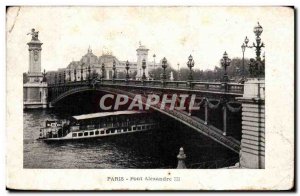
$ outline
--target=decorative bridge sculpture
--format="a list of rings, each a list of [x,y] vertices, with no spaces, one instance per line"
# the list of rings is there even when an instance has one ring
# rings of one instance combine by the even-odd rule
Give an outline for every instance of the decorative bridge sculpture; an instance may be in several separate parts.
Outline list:
[[[94,80],[71,82],[56,84],[49,84],[48,89],[48,97],[50,105],[54,106],[61,100],[73,94],[88,91],[98,91],[115,94],[122,94],[126,95],[132,100],[137,93],[142,94],[142,100],[144,105],[146,104],[147,94],[176,93],[181,93],[196,94],[197,97],[201,97],[206,107],[210,104],[209,100],[219,100],[225,108],[230,102],[236,102],[234,98],[243,96],[243,84],[229,83],[223,84],[225,83],[196,82],[194,81],[189,83],[181,81],[153,81],[131,80],[123,80],[119,79],[109,80],[100,80],[94,79]],[[221,130],[208,123],[206,111],[205,121],[192,115],[185,111],[169,110],[167,106],[164,110],[161,110],[160,103],[153,105],[149,107],[156,111],[157,111],[174,119],[210,138],[237,153],[239,153],[240,147],[240,141],[232,137],[226,135],[226,122],[222,130]]]

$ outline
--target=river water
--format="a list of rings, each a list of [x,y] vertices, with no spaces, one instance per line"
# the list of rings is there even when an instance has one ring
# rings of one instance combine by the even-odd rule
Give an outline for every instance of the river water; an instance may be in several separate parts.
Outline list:
[[[217,163],[219,167],[229,159],[238,159],[238,155],[197,132],[175,122],[162,116],[162,124],[168,125],[161,129],[146,132],[112,136],[94,140],[50,143],[46,143],[37,139],[39,135],[39,130],[44,124],[46,120],[60,119],[64,119],[74,114],[46,109],[48,110],[34,110],[24,111],[24,161],[23,159],[24,168],[66,168],[70,169],[79,168],[103,168],[107,169],[114,168],[176,168],[177,164],[177,155],[180,147],[183,147],[187,156],[186,163],[187,166],[205,168],[210,167],[213,163]]]

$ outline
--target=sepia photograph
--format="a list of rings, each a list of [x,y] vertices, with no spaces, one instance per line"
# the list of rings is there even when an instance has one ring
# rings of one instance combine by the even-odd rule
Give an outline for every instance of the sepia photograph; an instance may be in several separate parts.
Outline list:
[[[293,170],[294,155],[293,100],[285,102],[288,113],[282,109],[282,123],[289,127],[284,134],[277,134],[276,121],[271,114],[278,114],[273,106],[284,92],[279,82],[288,83],[285,93],[294,97],[294,55],[294,7],[210,7],[188,6],[6,6],[6,49],[7,89],[8,119],[15,119],[6,126],[18,128],[8,132],[9,142],[19,143],[14,147],[9,144],[8,156],[16,152],[21,155],[16,163],[8,157],[8,168],[16,166],[34,179],[47,176],[58,171],[60,180],[67,181],[71,176],[61,177],[66,173],[78,171],[97,176],[99,181],[91,180],[91,186],[77,184],[59,185],[49,178],[49,186],[33,183],[27,186],[10,175],[9,187],[14,189],[31,190],[114,190],[126,188],[130,190],[195,190],[246,190],[247,186],[241,182],[234,185],[220,185],[220,180],[215,180],[216,186],[205,185],[183,186],[190,182],[193,175],[201,177],[197,172],[220,173],[221,178],[230,178],[230,172],[249,172],[249,176],[270,174],[275,167],[265,160],[284,159],[289,165],[274,161],[289,168],[285,171],[290,175],[283,174],[282,187],[291,187],[294,181]],[[292,53],[281,57],[286,60],[284,80],[277,79],[277,83],[270,82],[279,72],[272,62],[277,61],[274,49],[285,39],[290,39],[284,47]],[[272,189],[275,182],[269,181],[272,186],[257,183],[266,178],[261,176],[251,190]],[[276,146],[281,148],[282,159],[273,152]],[[273,33],[275,25],[279,33]],[[36,171],[37,176],[33,177],[31,172]],[[280,144],[289,141],[287,146]],[[168,184],[160,187],[158,183]]]

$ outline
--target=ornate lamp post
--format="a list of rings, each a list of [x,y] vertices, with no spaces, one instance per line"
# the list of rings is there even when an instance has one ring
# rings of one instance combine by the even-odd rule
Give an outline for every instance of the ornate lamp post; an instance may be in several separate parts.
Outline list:
[[[77,79],[77,75],[76,77],[77,72],[75,67],[74,72],[74,80],[76,83]]]
[[[153,60],[154,64],[154,74],[153,77],[155,81],[156,75],[155,76],[156,71],[156,65],[155,60],[156,56],[157,55],[153,54],[153,58],[154,62]]]
[[[85,63],[82,63],[81,66],[81,83],[83,80],[83,64]]]
[[[52,86],[53,82],[52,79],[51,81],[52,76],[51,72],[50,74],[49,72],[49,84],[51,84]]]
[[[262,64],[265,65],[265,51],[263,54]]]
[[[55,73],[54,80],[55,86],[57,83],[57,73]]]
[[[69,75],[69,82],[71,82],[71,69],[69,67],[69,73],[68,71]]]
[[[177,63],[178,69],[177,80],[180,81],[180,65],[181,64]]]
[[[243,55],[242,60],[242,78],[241,83],[244,83],[245,81],[245,75],[244,68],[245,70],[244,65],[244,55],[246,47],[247,47],[245,43],[246,43],[247,38],[246,36],[245,41],[242,45],[242,47],[241,45]],[[247,42],[248,44],[248,41]]]
[[[223,55],[223,57],[220,62],[221,62],[222,67],[224,67],[224,71],[223,80],[225,83],[229,82],[229,79],[227,73],[227,67],[230,66],[231,60],[232,59],[228,58],[228,53],[227,55],[226,50]]]
[[[129,67],[129,63],[127,59],[125,68],[126,70],[126,79],[127,83],[129,79],[129,72],[128,74]]]
[[[113,62],[113,69],[112,67],[113,71],[113,80],[117,79],[116,78],[116,63],[114,59]]]
[[[215,67],[214,72],[214,81],[216,81],[217,77],[217,69]]]
[[[64,69],[63,74],[63,83],[66,83],[66,71]],[[45,74],[45,69],[44,72]]]
[[[223,57],[220,61],[221,65],[224,67],[224,72],[222,85],[224,88],[225,92],[228,92],[228,85],[229,79],[227,73],[227,67],[230,66],[231,60],[232,59],[228,58],[228,53],[227,55],[226,50],[223,55]],[[222,105],[223,105],[222,109],[223,113],[223,135],[226,136],[227,134],[227,105],[226,107],[227,100],[227,96],[225,95],[224,94],[221,100]]]
[[[163,72],[162,77],[163,83],[165,81],[167,77],[166,74],[167,63],[167,59],[164,57],[162,60],[162,64]]]
[[[47,74],[44,68],[43,74],[42,72],[43,77],[42,81],[45,82],[47,81],[46,76]],[[65,72],[64,70],[64,74],[65,76]],[[64,81],[65,83],[65,80]]]
[[[142,74],[141,67],[139,70],[139,76],[143,75]]]
[[[106,64],[102,63],[101,70],[102,70],[102,74],[101,79],[103,80],[105,77],[105,65]]]
[[[88,81],[90,81],[90,76],[91,68],[89,63],[88,70]]]
[[[146,68],[146,60],[144,59],[143,58],[142,63],[143,74],[142,77],[142,81],[146,80],[145,70]]]
[[[264,44],[265,43],[261,42],[261,40],[260,36],[263,31],[263,29],[261,25],[260,25],[258,21],[257,27],[256,25],[254,28],[254,30],[253,30],[256,36],[256,46],[253,42],[253,46],[255,47],[256,51],[256,60],[260,61],[261,60],[260,56],[261,52],[261,48],[265,47],[264,46]]]
[[[61,72],[59,72],[58,75],[58,84],[61,84]]]
[[[256,44],[253,42],[252,46],[248,46],[249,39],[246,36],[245,41],[245,46],[248,48],[255,48],[256,54],[256,63],[253,59],[252,62],[250,59],[250,66],[249,71],[251,76],[257,77],[263,75],[264,75],[264,68],[265,64],[264,63],[261,59],[260,54],[261,56],[261,49],[266,46],[264,44],[261,40],[260,35],[262,34],[263,30],[262,26],[261,26],[258,21],[257,26],[254,27],[253,31],[256,37]]]
[[[194,66],[194,61],[192,56],[190,55],[188,59],[187,65],[190,70],[189,77],[188,75],[188,80],[191,80],[189,81],[193,80],[192,69]]]

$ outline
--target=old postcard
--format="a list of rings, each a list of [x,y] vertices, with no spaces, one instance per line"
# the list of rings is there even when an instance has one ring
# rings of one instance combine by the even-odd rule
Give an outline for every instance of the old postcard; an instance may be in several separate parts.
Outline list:
[[[6,22],[7,138],[7,188],[21,190],[291,190],[294,186],[294,7],[224,7],[174,6],[113,7],[43,6],[10,6],[6,12]]]

